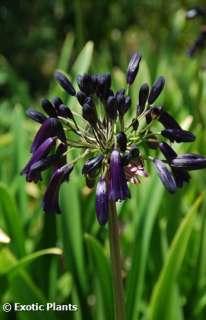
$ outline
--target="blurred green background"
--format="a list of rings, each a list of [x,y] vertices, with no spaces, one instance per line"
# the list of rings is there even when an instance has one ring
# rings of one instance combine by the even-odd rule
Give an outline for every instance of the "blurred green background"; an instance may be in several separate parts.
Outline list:
[[[191,59],[185,54],[199,33],[200,21],[186,22],[185,11],[197,3],[193,1],[170,1],[156,0],[82,1],[78,0],[18,1],[1,0],[0,5],[0,199],[0,304],[18,302],[25,304],[55,302],[59,304],[78,304],[78,312],[17,313],[0,311],[0,319],[61,319],[84,319],[113,320],[114,316],[109,255],[108,232],[107,227],[99,227],[95,215],[95,192],[87,190],[83,177],[80,178],[80,167],[73,173],[70,183],[63,186],[61,194],[62,216],[49,216],[42,213],[41,204],[44,185],[27,184],[19,174],[29,156],[29,147],[38,126],[24,116],[29,105],[39,110],[40,97],[64,96],[53,80],[54,69],[59,68],[67,72],[73,80],[78,73],[112,71],[114,87],[123,86],[125,82],[125,72],[129,58],[134,51],[141,52],[143,59],[139,73],[132,90],[133,104],[135,108],[139,85],[146,81],[150,84],[161,74],[166,78],[166,87],[158,102],[177,118],[184,128],[191,129],[197,136],[196,143],[176,147],[182,152],[198,152],[206,155],[206,73],[202,67],[205,62],[206,51]],[[192,173],[192,181],[176,194],[171,196],[165,192],[154,171],[149,168],[150,176],[139,187],[131,186],[132,200],[118,206],[121,228],[121,243],[127,320],[147,319],[154,320],[206,320],[206,203],[205,194],[206,178],[205,171]],[[74,102],[70,99],[69,104],[75,110]],[[205,1],[197,1],[200,6]]]

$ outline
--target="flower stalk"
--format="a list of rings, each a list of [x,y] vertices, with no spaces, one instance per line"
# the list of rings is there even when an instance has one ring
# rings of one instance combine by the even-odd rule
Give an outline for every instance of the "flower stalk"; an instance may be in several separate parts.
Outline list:
[[[116,204],[114,201],[110,201],[109,204],[109,232],[110,250],[111,262],[112,266],[113,288],[114,299],[115,311],[115,319],[118,320],[125,320],[124,299],[123,284],[122,280],[121,269],[121,258],[120,254],[119,237],[118,218],[117,220]]]

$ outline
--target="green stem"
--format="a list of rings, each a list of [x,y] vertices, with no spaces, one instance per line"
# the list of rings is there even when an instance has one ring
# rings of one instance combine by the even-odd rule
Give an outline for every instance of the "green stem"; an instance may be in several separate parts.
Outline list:
[[[124,310],[124,299],[123,286],[121,272],[121,260],[120,256],[119,237],[118,222],[115,202],[111,201],[110,200],[109,209],[109,229],[110,249],[111,261],[112,265],[113,287],[114,298],[115,310],[115,319],[118,320],[123,320],[125,319]]]

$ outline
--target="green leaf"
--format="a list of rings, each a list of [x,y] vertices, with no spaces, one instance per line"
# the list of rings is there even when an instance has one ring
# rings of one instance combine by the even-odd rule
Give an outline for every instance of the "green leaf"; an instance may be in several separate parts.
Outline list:
[[[78,56],[73,65],[72,69],[72,73],[75,77],[76,76],[79,74],[83,74],[88,71],[89,67],[90,67],[91,61],[93,54],[93,48],[94,46],[92,41],[88,41]]]
[[[27,198],[26,187],[26,183],[25,179],[19,174],[25,165],[27,160],[25,156],[26,154],[26,138],[24,124],[24,116],[22,108],[20,105],[17,105],[13,113],[12,132],[13,137],[12,150],[12,164],[13,176],[16,176],[15,183],[16,181],[15,188],[16,188],[15,192],[19,209],[21,216],[24,220],[28,219]]]
[[[48,302],[44,296],[41,291],[35,284],[30,277],[28,273],[21,268],[17,269],[16,268],[16,272],[12,272],[8,274],[8,277],[3,277],[3,279],[8,279],[8,285],[7,287],[11,293],[12,299],[15,303],[28,304],[26,305],[36,303],[45,305]],[[0,251],[0,271],[1,267],[2,260],[4,261],[4,265],[9,265],[11,266],[17,263],[16,259],[8,248],[5,248]],[[54,320],[55,318],[54,314],[47,312],[38,312],[38,319],[43,320],[43,319],[50,320]],[[23,319],[28,320],[28,314],[21,311],[18,315],[18,319]],[[36,320],[36,312],[29,312],[29,319]],[[2,277],[1,281],[2,283]],[[9,301],[4,301],[7,302]]]
[[[150,183],[146,193],[145,198],[142,199],[138,213],[139,217],[135,232],[134,248],[133,249],[132,258],[131,269],[129,273],[126,291],[126,300],[127,320],[136,319],[139,312],[140,304],[144,285],[144,281],[146,268],[146,264],[149,253],[149,246],[152,232],[154,224],[161,202],[164,190],[160,182],[158,181],[156,176],[154,176]]]
[[[56,69],[61,69],[64,71],[68,70],[69,65],[72,53],[73,46],[74,42],[74,38],[73,34],[69,33],[68,33],[63,44],[63,46],[61,50],[59,61],[57,65]],[[53,79],[50,84],[49,97],[52,97],[56,95],[58,96],[60,94],[61,96],[61,89],[57,85],[55,80]]]
[[[2,273],[2,269],[0,269],[0,274],[9,273],[9,272],[13,272],[20,268],[23,268],[34,261],[36,259],[49,254],[52,255],[60,255],[62,254],[62,250],[59,248],[47,248],[49,249],[44,249],[27,255],[21,259],[17,260],[16,261],[12,266],[8,266],[8,264]]]
[[[197,210],[203,199],[201,194],[198,199],[197,199],[187,215],[186,215],[176,233],[169,250],[167,256],[165,263],[153,291],[150,304],[148,318],[150,320],[168,319],[169,317],[170,304],[172,301],[172,293],[176,284],[177,277],[180,271],[181,266],[184,258],[187,246],[192,230],[195,215],[197,212]]]
[[[0,183],[0,204],[1,212],[2,212],[6,227],[8,235],[11,239],[10,245],[13,249],[17,257],[21,257],[24,256],[25,252],[25,248],[24,247],[25,243],[25,239],[24,232],[22,226],[20,213],[17,211],[16,204],[14,198],[10,193],[8,189],[4,184]]]
[[[95,275],[97,276],[97,280],[99,284],[99,286],[101,290],[101,297],[102,303],[104,307],[104,319],[110,319],[112,320],[114,317],[113,303],[112,286],[112,280],[111,269],[109,265],[109,262],[104,252],[102,247],[98,241],[93,237],[90,235],[86,234],[85,237],[88,248],[91,258],[94,271]]]
[[[61,198],[62,212],[60,219],[61,226],[63,238],[64,254],[68,270],[72,269],[72,273],[75,277],[76,274],[76,280],[84,293],[87,287],[87,282],[86,278],[85,267],[86,263],[84,258],[83,239],[83,233],[81,219],[81,215],[79,203],[79,192],[78,183],[73,174],[73,180],[69,183],[65,183],[62,187],[61,194]]]

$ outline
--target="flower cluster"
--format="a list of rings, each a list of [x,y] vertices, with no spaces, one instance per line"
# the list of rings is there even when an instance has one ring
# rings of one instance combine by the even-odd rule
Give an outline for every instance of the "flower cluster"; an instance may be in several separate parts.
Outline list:
[[[80,159],[84,161],[81,173],[85,176],[87,187],[92,188],[96,185],[96,211],[98,222],[102,225],[108,222],[109,208],[109,202],[123,201],[130,198],[129,183],[139,184],[142,177],[147,177],[148,175],[145,169],[145,161],[151,161],[164,186],[169,192],[173,193],[185,183],[190,180],[189,170],[201,169],[206,167],[206,158],[200,155],[190,153],[177,155],[170,145],[174,142],[191,142],[195,140],[195,136],[191,132],[183,130],[174,118],[161,106],[154,104],[166,85],[163,77],[158,78],[151,87],[146,82],[140,86],[138,100],[132,113],[132,103],[130,95],[130,88],[136,77],[142,57],[136,52],[130,60],[126,73],[126,87],[114,92],[112,86],[110,73],[91,75],[87,74],[77,76],[77,83],[79,88],[77,92],[67,76],[59,71],[55,71],[55,77],[60,86],[71,96],[76,97],[81,109],[81,114],[77,114],[64,104],[60,98],[56,97],[51,100],[43,99],[41,103],[44,113],[29,109],[26,114],[41,125],[33,141],[31,148],[32,157],[22,171],[28,181],[39,182],[42,178],[42,172],[50,167],[53,172],[47,187],[43,201],[43,210],[48,213],[60,213],[60,208],[58,200],[60,187],[63,182],[68,181],[71,173],[75,165]],[[159,149],[164,157],[163,161],[148,155],[145,151],[145,145],[153,149]],[[68,155],[71,150],[77,149],[82,151],[79,156],[68,161]],[[155,127],[161,127],[158,131]]]
[[[188,55],[191,57],[195,55],[198,51],[203,50],[206,46],[206,11],[199,7],[195,7],[186,12],[186,17],[188,20],[192,20],[197,18],[201,18],[202,20],[202,24],[199,35],[198,36],[195,41],[191,47],[188,51]]]

